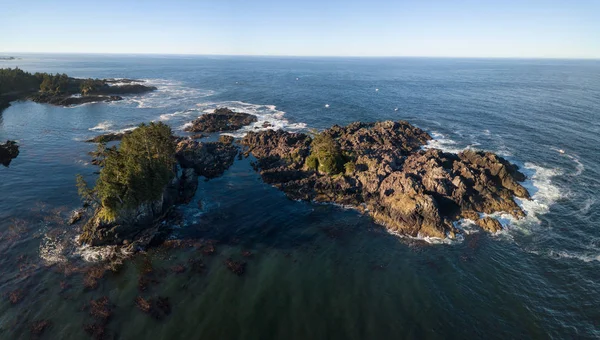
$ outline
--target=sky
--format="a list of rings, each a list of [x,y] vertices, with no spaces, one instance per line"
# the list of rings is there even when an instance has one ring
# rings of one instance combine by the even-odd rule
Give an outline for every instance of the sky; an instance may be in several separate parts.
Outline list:
[[[344,0],[214,0],[208,1],[156,0],[104,0],[100,1],[62,0],[0,0],[0,53],[37,52],[67,53],[189,54],[303,56],[409,56],[454,57],[545,58],[600,58],[600,0],[545,1],[531,0],[478,1],[450,0],[427,1],[407,0]]]

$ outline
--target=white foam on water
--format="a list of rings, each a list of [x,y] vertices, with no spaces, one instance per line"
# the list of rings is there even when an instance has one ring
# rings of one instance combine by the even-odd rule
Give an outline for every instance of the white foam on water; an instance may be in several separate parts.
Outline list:
[[[113,124],[111,121],[104,121],[91,128],[90,128],[87,130],[94,131],[105,131],[103,132],[109,131]]]
[[[423,149],[439,149],[445,152],[454,153],[459,153],[465,149],[457,147],[457,142],[449,138],[445,135],[439,132],[433,131],[430,135],[434,138],[425,145],[424,144]]]
[[[576,165],[576,169],[575,173],[572,174],[572,176],[578,176],[582,174],[585,169],[585,167],[581,162],[578,157],[571,155],[567,155],[567,157],[571,159]]]
[[[213,95],[215,92],[211,90],[204,90],[191,87],[185,86],[180,82],[162,79],[144,79],[144,84],[157,87],[157,90],[133,96],[125,96],[122,102],[129,103],[134,103],[139,108],[166,108],[178,106],[182,103],[189,102],[191,106],[193,102],[197,102],[199,99]]]
[[[58,239],[49,237],[48,235],[44,235],[44,238],[40,241],[39,254],[40,258],[45,261],[48,265],[66,262],[67,260],[65,253],[65,244]]]
[[[198,110],[194,109],[188,109],[190,110],[178,111],[171,113],[163,114],[159,116],[159,120],[162,121],[167,121],[181,117],[192,117],[197,114]]]
[[[125,250],[124,248],[116,246],[94,246],[84,245],[79,247],[75,250],[74,255],[80,256],[84,261],[89,262],[101,262],[111,260],[119,259],[123,259],[130,256],[132,253]]]
[[[222,102],[215,102],[201,103],[197,104],[198,110],[204,113],[212,113],[217,108],[226,107],[236,112],[241,112],[251,114],[257,116],[257,122],[251,124],[231,133],[224,133],[225,135],[229,135],[240,138],[244,136],[250,131],[258,131],[270,129],[277,130],[281,129],[294,131],[295,130],[301,130],[306,128],[306,124],[302,123],[290,123],[285,117],[285,112],[278,110],[275,105],[271,105],[255,104],[238,101],[226,101]]]
[[[600,262],[600,254],[584,254],[566,251],[554,251],[552,250],[548,252],[547,256],[552,258],[563,259],[576,259],[588,263],[594,261]]]
[[[577,154],[570,154],[565,151],[565,150],[554,147],[551,147],[550,149],[557,152],[563,156],[568,158],[574,162],[575,164],[575,172],[571,175],[575,177],[580,175],[584,172],[585,168],[584,164],[582,164]]]
[[[482,230],[474,223],[476,222],[470,219],[461,219],[457,221],[452,224],[463,233],[467,235],[474,234],[479,232]]]
[[[584,202],[582,208],[578,211],[582,214],[587,214],[590,210],[592,206],[596,203],[596,198],[587,198]]]
[[[560,199],[566,197],[566,194],[558,187],[552,183],[552,178],[563,174],[560,169],[552,169],[546,168],[530,163],[525,163],[521,171],[527,176],[527,180],[520,184],[527,189],[532,194],[530,199],[515,198],[515,201],[522,209],[527,216],[518,219],[508,213],[502,212],[486,215],[497,219],[506,230],[516,229],[525,234],[531,233],[531,227],[541,224],[539,217],[540,216],[549,212],[551,206]]]

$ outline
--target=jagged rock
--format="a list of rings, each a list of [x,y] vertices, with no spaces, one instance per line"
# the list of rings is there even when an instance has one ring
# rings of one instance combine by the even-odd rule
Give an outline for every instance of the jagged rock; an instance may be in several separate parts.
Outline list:
[[[79,237],[79,243],[84,243],[91,246],[112,245],[122,245],[124,241],[128,241],[127,248],[133,250],[146,247],[153,244],[162,242],[167,234],[166,226],[161,223],[178,200],[178,196],[180,191],[180,179],[175,177],[165,188],[160,198],[154,201],[143,203],[135,208],[126,210],[121,210],[115,220],[108,222],[102,220],[98,214],[98,209],[83,227],[83,231]]]
[[[7,141],[6,143],[2,144],[0,144],[0,162],[3,166],[8,167],[13,159],[17,157],[19,154],[19,147],[16,142],[12,141]]]
[[[234,131],[257,121],[257,117],[255,115],[233,111],[227,108],[218,108],[212,113],[202,115],[199,118],[192,122],[192,126],[186,128],[186,131],[197,132],[209,132],[230,131]]]
[[[335,126],[322,132],[321,136],[327,136],[343,156],[345,170],[332,174],[319,173],[307,163],[312,150],[310,137],[304,134],[270,130],[248,133],[240,143],[246,147],[246,153],[251,153],[257,158],[256,167],[264,181],[284,191],[290,198],[347,204],[367,212],[379,223],[384,225],[391,231],[410,236],[452,237],[457,231],[451,222],[463,217],[471,218],[483,228],[492,233],[502,228],[496,220],[489,218],[479,219],[479,213],[507,212],[520,218],[525,215],[513,197],[530,198],[527,190],[518,183],[526,178],[516,167],[497,155],[487,152],[467,150],[458,154],[446,153],[436,149],[421,149],[431,138],[426,132],[403,121],[395,122],[388,121],[373,123],[353,123],[345,127]]]
[[[67,220],[68,225],[72,225],[78,222],[82,219],[85,214],[85,209],[78,209],[74,211],[73,211],[68,221]]]
[[[128,250],[135,250],[163,242],[168,233],[168,226],[163,222],[176,203],[189,203],[194,196],[198,186],[198,176],[209,178],[218,177],[231,166],[238,152],[238,147],[233,144],[233,137],[223,135],[219,142],[202,143],[189,139],[173,137],[176,143],[176,157],[182,170],[177,175],[165,188],[161,197],[155,201],[143,203],[132,209],[121,210],[115,220],[110,222],[103,221],[96,212],[83,227],[83,231],[79,238],[79,242],[93,246],[110,245],[121,245]]]
[[[491,233],[494,233],[498,231],[502,230],[502,226],[499,221],[490,217],[483,217],[485,218],[478,219],[476,222],[477,225],[483,229]]]
[[[183,168],[180,183],[180,191],[179,198],[180,202],[187,203],[191,201],[194,196],[198,186],[198,176],[193,168]]]
[[[203,143],[188,139],[180,141],[176,147],[176,157],[182,168],[193,168],[198,176],[203,176],[207,178],[214,178],[219,176],[232,165],[238,152],[238,147],[232,144],[233,138],[226,136],[232,139],[230,141],[227,137],[225,141],[215,142],[209,142]]]
[[[109,85],[105,83],[105,86],[99,87],[89,91],[85,94],[88,96],[95,96],[102,95],[107,96],[120,95],[141,94],[157,90],[157,88],[153,86],[149,86],[138,84],[130,84],[114,86]]]
[[[126,84],[137,83],[141,83],[145,82],[144,80],[140,80],[130,79],[125,78],[121,79],[109,78],[110,79],[105,79],[103,80],[104,82],[109,84],[118,83]]]
[[[120,141],[123,137],[132,133],[132,131],[126,131],[122,133],[109,133],[97,136],[93,138],[87,140],[84,142],[93,143],[106,143],[114,141]]]
[[[61,106],[67,106],[76,105],[95,102],[109,102],[122,100],[123,98],[119,96],[113,95],[94,95],[78,96],[64,95],[43,93],[39,93],[29,97],[29,99],[35,102],[39,103],[43,103]]]

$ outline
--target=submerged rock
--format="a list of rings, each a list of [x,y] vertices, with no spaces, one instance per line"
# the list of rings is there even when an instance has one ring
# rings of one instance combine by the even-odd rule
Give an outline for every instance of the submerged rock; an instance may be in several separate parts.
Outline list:
[[[202,115],[199,118],[192,122],[192,126],[186,128],[186,131],[195,132],[209,132],[230,131],[234,131],[257,121],[257,117],[255,115],[233,111],[227,108],[218,108],[212,113]]]
[[[13,141],[7,141],[6,143],[2,144],[0,142],[0,162],[3,166],[8,167],[13,159],[17,157],[19,154],[19,147],[17,143]]]
[[[291,198],[311,201],[330,202],[352,206],[371,215],[375,221],[387,227],[390,231],[410,236],[437,237],[453,237],[457,231],[452,222],[466,215],[479,217],[477,213],[507,212],[520,218],[525,215],[513,197],[530,198],[527,190],[518,183],[526,178],[515,165],[492,153],[469,150],[456,154],[446,153],[436,149],[421,149],[431,138],[426,132],[403,121],[395,122],[388,121],[373,123],[353,123],[345,127],[334,126],[313,138],[305,134],[271,130],[248,133],[241,142],[257,159],[256,167],[264,181],[282,190]],[[501,229],[501,225],[491,218],[485,218],[476,224],[491,232]]]

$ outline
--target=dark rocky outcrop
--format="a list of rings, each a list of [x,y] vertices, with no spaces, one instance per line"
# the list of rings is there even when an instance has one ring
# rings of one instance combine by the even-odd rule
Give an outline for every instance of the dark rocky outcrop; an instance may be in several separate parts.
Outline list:
[[[122,100],[122,95],[136,95],[158,90],[153,86],[142,85],[140,81],[128,79],[85,79],[69,77],[65,74],[55,74],[39,73],[33,74],[22,71],[18,69],[0,69],[0,86],[0,112],[10,106],[10,102],[18,100],[30,100],[35,102],[63,106],[68,106],[96,102],[106,102]]]
[[[155,201],[143,203],[133,209],[121,210],[116,218],[109,222],[104,221],[96,212],[87,222],[83,228],[83,232],[79,237],[79,242],[87,244],[91,246],[114,245],[123,245],[132,251],[152,245],[161,243],[168,236],[168,229],[166,225],[161,223],[167,216],[174,204],[177,203],[180,190],[180,178],[174,178],[165,188],[160,198]]]
[[[13,159],[17,157],[19,154],[19,147],[16,142],[12,141],[7,141],[6,143],[2,144],[0,142],[0,162],[3,166],[8,167]]]
[[[131,251],[162,243],[168,235],[169,228],[165,221],[177,203],[189,203],[194,196],[198,186],[198,176],[203,176],[207,178],[214,178],[219,176],[232,165],[239,148],[233,144],[233,137],[223,136],[219,142],[201,143],[190,139],[176,138],[176,158],[181,168],[177,175],[164,189],[160,198],[154,201],[141,204],[135,208],[120,211],[116,219],[110,222],[105,222],[96,213],[87,222],[78,241],[92,246],[113,245],[121,245]]]
[[[105,84],[104,86],[96,88],[87,92],[87,95],[97,96],[100,95],[109,96],[120,95],[141,94],[157,90],[157,88],[153,86],[149,86],[138,84],[133,84],[117,85],[117,86]]]
[[[119,141],[125,136],[131,134],[131,131],[127,131],[120,133],[121,132],[115,133],[109,133],[101,135],[99,135],[93,138],[87,140],[84,142],[93,143],[106,143],[114,141]]]
[[[223,138],[217,142],[200,142],[190,139],[181,140],[177,145],[176,150],[176,157],[181,167],[185,169],[189,168],[194,169],[196,174],[210,179],[221,176],[233,163],[238,152],[238,147],[233,144],[233,138],[228,136],[222,136]]]
[[[234,131],[257,121],[257,117],[255,115],[233,111],[227,108],[218,108],[212,113],[202,115],[199,118],[192,122],[192,126],[186,128],[186,131],[195,132],[211,132]]]
[[[38,93],[31,96],[28,99],[35,102],[60,106],[68,106],[84,104],[88,103],[101,102],[109,102],[122,100],[123,98],[119,96],[97,95],[75,96],[67,95],[63,95],[43,93]]]
[[[106,83],[111,84],[119,83],[124,84],[140,83],[144,83],[146,81],[142,80],[139,80],[123,78],[121,79],[110,78],[102,80]]]
[[[335,126],[320,133],[318,139],[327,143],[323,151],[318,151],[313,138],[305,134],[270,130],[248,133],[241,142],[253,156],[257,158],[256,167],[264,181],[282,190],[291,198],[311,201],[330,202],[353,206],[371,215],[377,222],[386,226],[390,231],[410,236],[451,237],[457,232],[452,222],[462,218],[470,218],[484,229],[493,232],[501,229],[499,222],[488,217],[480,218],[480,213],[489,214],[501,211],[520,217],[525,215],[513,197],[530,198],[527,190],[518,183],[526,178],[516,167],[497,155],[487,152],[467,150],[458,154],[446,153],[436,149],[421,149],[431,138],[426,132],[407,123],[386,121],[375,123],[353,123],[345,127]],[[330,162],[333,157],[343,164],[339,166],[330,166],[325,173],[319,163]]]

